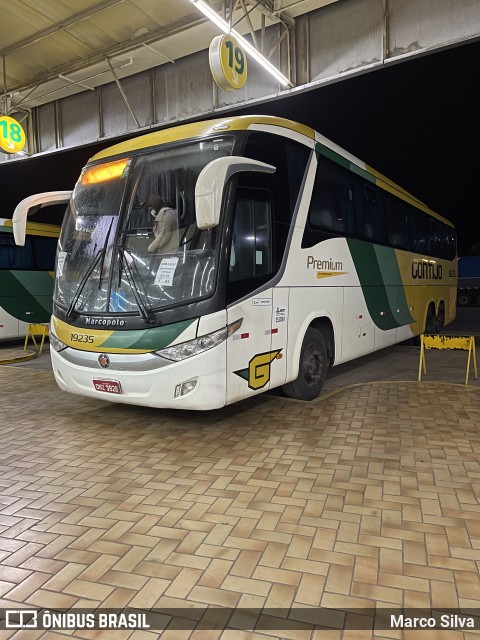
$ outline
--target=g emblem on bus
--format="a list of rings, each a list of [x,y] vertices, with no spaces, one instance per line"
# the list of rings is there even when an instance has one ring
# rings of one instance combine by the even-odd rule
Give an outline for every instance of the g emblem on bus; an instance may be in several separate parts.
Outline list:
[[[108,354],[100,354],[98,358],[98,362],[101,367],[105,369],[109,367],[110,363],[110,360]]]
[[[281,357],[280,355],[281,349],[255,355],[249,362],[248,368],[242,370],[234,371],[234,373],[248,381],[249,388],[256,390],[263,388],[269,382],[271,373],[270,372],[272,362],[277,358]]]

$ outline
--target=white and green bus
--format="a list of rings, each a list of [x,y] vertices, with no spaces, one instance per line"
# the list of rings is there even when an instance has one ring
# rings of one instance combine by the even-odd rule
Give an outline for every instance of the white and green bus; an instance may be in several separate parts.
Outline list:
[[[53,370],[59,386],[69,392],[118,402],[165,408],[214,409],[280,386],[287,396],[310,401],[320,393],[328,368],[450,323],[455,315],[457,277],[455,228],[404,190],[310,128],[287,120],[264,116],[244,116],[185,125],[137,137],[96,154],[85,167],[74,190],[62,228],[57,256],[53,314],[50,335]]]
[[[58,225],[29,222],[27,226],[23,246],[17,246],[14,240],[12,219],[0,218],[0,340],[25,337],[29,323],[49,323],[52,311],[52,299],[54,280],[54,265],[57,245],[60,229]]]

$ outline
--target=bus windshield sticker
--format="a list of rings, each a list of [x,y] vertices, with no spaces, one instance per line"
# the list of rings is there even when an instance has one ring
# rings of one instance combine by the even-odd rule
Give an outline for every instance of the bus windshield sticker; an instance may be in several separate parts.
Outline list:
[[[59,252],[57,260],[57,274],[62,276],[63,272],[63,267],[67,256],[67,252],[63,251],[59,251]]]
[[[166,286],[170,287],[173,283],[173,278],[175,273],[179,258],[177,257],[171,257],[162,259],[154,281],[155,284],[161,286]]]

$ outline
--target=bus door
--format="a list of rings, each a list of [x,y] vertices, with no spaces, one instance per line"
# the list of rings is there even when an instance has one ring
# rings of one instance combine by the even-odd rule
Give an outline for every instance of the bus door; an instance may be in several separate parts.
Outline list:
[[[289,295],[290,289],[287,287],[275,287],[273,290],[272,311],[271,328],[271,351],[276,354],[275,359],[271,366],[270,377],[270,385],[272,388],[283,385],[286,379],[287,365],[287,347],[289,304]]]
[[[227,312],[229,324],[243,317],[242,326],[228,341],[227,354],[227,403],[232,402],[266,390],[270,388],[271,373],[280,350],[276,349],[272,350],[272,334],[273,290],[267,286],[273,275],[273,206],[269,189],[238,187],[236,197],[229,262],[229,269],[227,285]]]

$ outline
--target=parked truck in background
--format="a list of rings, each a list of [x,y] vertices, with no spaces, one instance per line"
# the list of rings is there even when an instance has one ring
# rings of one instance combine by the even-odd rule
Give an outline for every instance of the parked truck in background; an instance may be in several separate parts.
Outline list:
[[[458,258],[458,287],[457,302],[458,306],[469,306],[473,304],[480,305],[480,256],[467,256]]]

